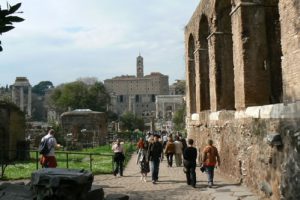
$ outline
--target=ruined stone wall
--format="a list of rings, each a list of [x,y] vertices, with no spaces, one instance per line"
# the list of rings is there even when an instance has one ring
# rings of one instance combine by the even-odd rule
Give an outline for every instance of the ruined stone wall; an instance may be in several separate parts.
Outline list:
[[[0,156],[4,156],[9,159],[15,159],[16,157],[17,144],[20,142],[25,140],[25,117],[24,113],[19,110],[16,106],[9,103],[4,102],[0,102],[0,150],[1,154]]]
[[[216,0],[212,1],[202,0],[185,28],[187,96],[187,112],[189,116],[194,113],[198,113],[207,110],[215,111],[222,110],[242,110],[248,107],[278,103],[285,101],[292,102],[299,99],[298,93],[300,76],[298,72],[298,66],[300,62],[300,37],[299,0],[249,0],[245,1],[235,0]]]
[[[72,135],[73,139],[83,143],[90,143],[94,142],[98,145],[99,144],[104,144],[105,142],[105,137],[106,137],[108,133],[107,128],[107,118],[105,113],[92,111],[80,111],[74,110],[76,111],[66,112],[61,115],[61,122],[63,129],[63,133],[65,137],[68,133],[72,133]]]
[[[298,100],[300,99],[300,95],[299,91],[300,87],[300,74],[299,72],[300,58],[300,0],[281,0],[279,4],[280,16],[281,29],[282,29],[281,33],[282,41],[282,50],[283,54],[282,61],[284,92],[285,97],[284,98],[287,102]]]
[[[300,147],[300,128],[299,113],[300,103],[284,106],[282,103],[275,106],[250,107],[244,112],[225,111],[209,114],[208,119],[202,115],[199,119],[190,123],[188,137],[195,139],[197,147],[201,150],[206,146],[207,139],[213,139],[216,147],[219,149],[221,160],[221,167],[217,170],[224,175],[229,176],[259,191],[263,189],[262,195],[266,195],[269,191],[273,191],[270,199],[276,200],[281,198],[286,199],[300,199],[300,185],[298,182],[300,175],[300,157],[299,153]],[[276,133],[280,134],[283,143],[283,147],[279,148],[269,145],[266,140],[267,136]],[[288,110],[293,111],[297,116],[293,116]]]
[[[187,117],[186,117],[188,137],[195,139],[197,146],[203,148],[208,138],[213,138],[221,152],[223,162],[220,171],[246,183],[254,188],[273,192],[272,199],[300,199],[299,195],[300,165],[299,151],[300,139],[299,126],[300,112],[299,100],[300,94],[300,75],[299,71],[300,59],[300,0],[202,0],[192,16],[185,29],[187,101]],[[273,148],[267,144],[264,139],[275,131],[281,135],[284,144],[282,149]]]

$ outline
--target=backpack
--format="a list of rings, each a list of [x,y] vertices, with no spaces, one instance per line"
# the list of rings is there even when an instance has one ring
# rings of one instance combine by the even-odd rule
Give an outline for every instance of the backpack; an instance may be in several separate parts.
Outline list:
[[[51,148],[48,147],[48,140],[53,137],[48,137],[50,138],[45,139],[42,141],[41,142],[39,146],[39,153],[43,155],[45,155],[49,153],[51,149]]]

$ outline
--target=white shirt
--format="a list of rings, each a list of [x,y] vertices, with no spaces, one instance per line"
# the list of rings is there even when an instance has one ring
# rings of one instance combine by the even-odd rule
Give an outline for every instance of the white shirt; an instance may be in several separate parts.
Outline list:
[[[116,153],[120,152],[121,154],[123,151],[123,147],[120,143],[119,147],[117,144],[114,144],[112,147],[113,152]]]
[[[182,149],[183,147],[182,142],[178,141],[176,141],[174,142],[175,148],[175,153],[178,154],[182,154]]]
[[[53,135],[49,134],[48,134],[42,138],[41,141],[41,142],[47,139],[49,140],[47,142],[48,147],[50,150],[51,151],[47,154],[45,155],[48,156],[55,156],[55,148],[57,144],[57,142]],[[49,139],[47,138],[51,138]]]

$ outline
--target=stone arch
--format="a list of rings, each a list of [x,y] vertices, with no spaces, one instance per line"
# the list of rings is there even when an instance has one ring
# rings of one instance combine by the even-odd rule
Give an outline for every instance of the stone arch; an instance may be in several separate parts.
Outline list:
[[[267,51],[267,62],[266,64],[269,69],[270,73],[270,98],[269,96],[270,103],[281,103],[283,98],[282,74],[281,59],[282,55],[281,40],[281,29],[279,17],[279,9],[278,5],[280,0],[267,0],[265,7],[266,32],[267,46],[268,50]]]
[[[192,114],[196,112],[196,82],[195,63],[195,58],[194,54],[195,50],[195,40],[192,34],[190,34],[188,42],[188,82],[189,100],[189,108],[190,114]]]
[[[234,95],[234,82],[233,47],[232,33],[231,18],[230,14],[232,6],[231,0],[225,0],[221,1],[216,1],[215,7],[216,19],[215,25],[217,30],[210,36],[214,37],[215,43],[215,86],[216,110],[220,110],[225,109],[231,110],[235,108]]]
[[[203,14],[200,19],[199,32],[199,45],[200,43],[199,50],[199,67],[200,87],[200,92],[198,93],[200,96],[200,111],[209,110],[210,110],[210,88],[209,67],[209,55],[208,42],[207,38],[209,35],[210,30],[207,16]]]

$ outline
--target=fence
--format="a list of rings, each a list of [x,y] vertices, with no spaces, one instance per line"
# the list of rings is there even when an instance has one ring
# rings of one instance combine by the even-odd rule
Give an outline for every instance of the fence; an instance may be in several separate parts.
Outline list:
[[[113,158],[113,154],[96,153],[84,152],[60,151],[55,151],[58,167],[62,168],[83,169],[89,169],[94,172],[99,173],[112,173],[114,166]],[[37,150],[10,150],[6,152],[6,156],[3,150],[1,153],[1,157],[0,162],[2,168],[0,169],[3,177],[5,171],[5,174],[11,177],[9,173],[16,173],[12,171],[22,171],[21,178],[30,177],[31,172],[38,169],[42,167],[39,162],[41,156]],[[16,155],[14,160],[6,159],[8,154]],[[22,160],[18,159],[20,152],[22,155]],[[18,178],[18,176],[14,176],[14,174],[12,174],[12,178]],[[17,168],[13,170],[9,168]]]
[[[110,153],[84,152],[64,151],[56,151],[55,153],[59,168],[85,169],[89,169],[95,174],[105,174],[112,173],[114,168],[114,163],[113,158],[114,154]],[[26,178],[30,177],[32,172],[41,168],[39,161],[41,156],[37,150],[13,150],[7,151],[2,149],[0,153],[1,177],[2,179],[5,171],[5,175],[11,179]],[[124,147],[125,147],[126,151],[126,162],[130,159],[130,155],[135,149],[133,143],[126,143]],[[110,146],[104,147],[107,151],[112,151]],[[14,160],[6,159],[12,157],[16,159],[12,159]],[[4,169],[7,163],[7,169]]]

